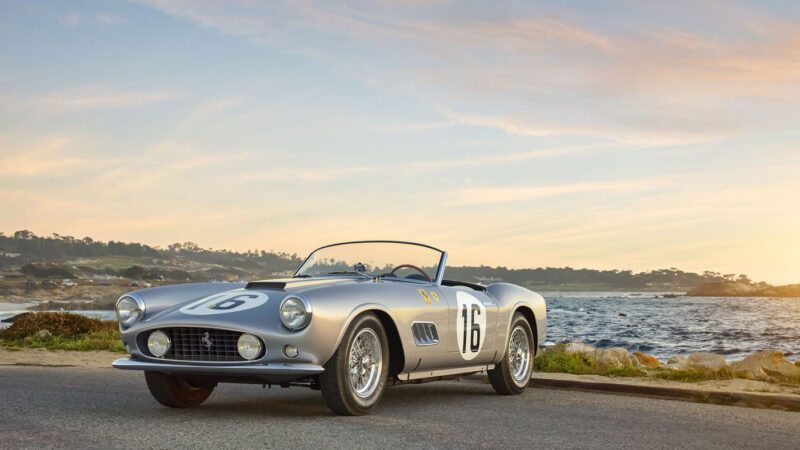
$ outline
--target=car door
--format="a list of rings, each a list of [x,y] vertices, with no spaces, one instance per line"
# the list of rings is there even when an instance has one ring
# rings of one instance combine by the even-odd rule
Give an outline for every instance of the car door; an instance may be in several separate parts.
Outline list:
[[[496,352],[495,344],[498,313],[498,305],[496,301],[484,293],[465,287],[456,286],[452,287],[443,286],[439,288],[447,299],[448,307],[449,336],[447,349],[448,355],[448,362],[451,367],[465,367],[485,364],[494,360]]]
[[[432,283],[426,284],[396,283],[396,289],[402,289],[403,306],[395,305],[394,311],[400,324],[406,331],[401,333],[405,337],[405,371],[412,372],[447,367],[447,349],[453,345],[450,328],[448,299],[444,297],[439,286]]]

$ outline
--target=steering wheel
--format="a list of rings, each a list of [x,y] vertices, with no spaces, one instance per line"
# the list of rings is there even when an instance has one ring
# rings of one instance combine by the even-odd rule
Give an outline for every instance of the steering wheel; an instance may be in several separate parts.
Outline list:
[[[390,274],[395,275],[396,271],[403,268],[407,268],[412,269],[418,272],[423,276],[426,281],[431,282],[432,282],[431,278],[421,269],[418,267],[414,265],[408,264],[401,264],[394,268],[390,273]]]

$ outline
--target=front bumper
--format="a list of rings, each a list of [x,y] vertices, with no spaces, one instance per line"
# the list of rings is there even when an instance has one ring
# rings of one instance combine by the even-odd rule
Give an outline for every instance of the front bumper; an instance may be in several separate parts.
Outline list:
[[[226,365],[190,365],[171,362],[151,362],[136,360],[129,358],[122,358],[114,361],[112,365],[116,369],[151,371],[172,374],[230,377],[261,377],[265,378],[280,377],[299,378],[317,375],[324,372],[324,368],[320,365],[310,364],[284,364],[280,363],[272,364]]]

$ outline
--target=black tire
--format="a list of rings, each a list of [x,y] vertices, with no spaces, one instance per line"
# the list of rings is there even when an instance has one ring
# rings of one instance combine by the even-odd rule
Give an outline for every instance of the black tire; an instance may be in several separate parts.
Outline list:
[[[533,359],[535,354],[533,333],[530,325],[527,320],[521,313],[517,312],[514,315],[509,332],[508,341],[506,342],[505,351],[501,362],[488,372],[489,379],[494,389],[498,394],[505,395],[517,395],[523,392],[529,383],[533,370]],[[526,372],[518,379],[514,378],[509,355],[510,341],[515,330],[520,329],[524,332],[528,342],[528,362]]]
[[[215,385],[195,386],[180,378],[157,372],[145,371],[145,377],[148,388],[155,399],[163,405],[172,408],[188,408],[195,407],[203,403],[210,395],[214,391]]]
[[[336,352],[324,366],[325,372],[320,375],[320,388],[327,406],[335,413],[339,415],[352,416],[363,415],[376,406],[380,400],[386,387],[389,364],[389,349],[387,336],[382,324],[374,313],[365,313],[353,320]],[[371,329],[380,343],[381,362],[379,370],[374,370],[378,377],[373,393],[365,396],[358,396],[350,381],[350,351],[356,337],[365,329]]]

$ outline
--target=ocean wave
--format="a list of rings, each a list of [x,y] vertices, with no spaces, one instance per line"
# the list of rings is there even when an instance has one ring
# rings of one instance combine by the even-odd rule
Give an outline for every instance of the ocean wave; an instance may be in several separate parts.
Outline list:
[[[760,350],[775,349],[790,355],[800,354],[800,299],[782,299],[778,301],[761,298],[704,298],[680,297],[673,299],[654,298],[648,294],[640,295],[603,293],[571,295],[561,293],[555,296],[545,295],[548,305],[548,341],[580,340],[602,348],[623,347],[633,351],[642,351],[663,358],[678,354],[707,351],[723,355],[732,360]]]

